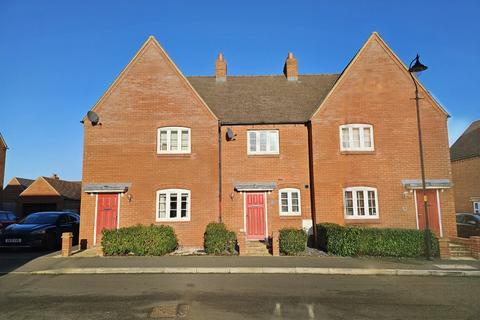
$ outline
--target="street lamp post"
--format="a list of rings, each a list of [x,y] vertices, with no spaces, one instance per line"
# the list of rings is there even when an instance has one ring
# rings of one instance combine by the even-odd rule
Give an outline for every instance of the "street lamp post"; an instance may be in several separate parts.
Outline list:
[[[416,58],[412,60],[409,66],[408,70],[413,82],[415,86],[415,96],[416,108],[417,124],[419,143],[420,162],[421,170],[422,188],[423,198],[425,217],[425,232],[426,258],[431,260],[431,234],[429,226],[428,205],[428,200],[426,192],[426,186],[425,171],[423,150],[423,146],[421,125],[419,105],[419,100],[423,98],[419,97],[418,85],[414,75],[421,72],[426,70],[428,67],[420,63],[419,59],[419,55],[417,54]]]

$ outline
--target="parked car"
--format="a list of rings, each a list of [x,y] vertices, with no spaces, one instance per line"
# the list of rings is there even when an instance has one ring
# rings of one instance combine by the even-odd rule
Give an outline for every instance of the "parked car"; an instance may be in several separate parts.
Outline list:
[[[1,229],[11,224],[16,223],[18,219],[16,215],[12,212],[8,211],[0,211],[0,229]]]
[[[30,247],[41,247],[49,249],[55,249],[61,247],[61,237],[63,232],[73,232],[73,243],[78,244],[79,224],[80,218],[78,214],[66,212],[37,212],[29,215],[17,223],[10,225],[3,229],[0,229],[0,247],[8,248],[19,247],[27,248]]]
[[[468,238],[472,236],[480,236],[480,216],[475,214],[465,213],[460,213],[456,215],[457,233],[459,237]]]

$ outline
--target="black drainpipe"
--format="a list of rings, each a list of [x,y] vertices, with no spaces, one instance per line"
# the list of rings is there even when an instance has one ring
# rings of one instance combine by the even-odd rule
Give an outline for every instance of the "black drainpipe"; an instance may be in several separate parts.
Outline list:
[[[221,149],[222,144],[222,140],[221,125],[220,121],[218,121],[218,156],[219,182],[219,214],[218,219],[221,224],[222,221],[222,147]]]
[[[316,225],[316,220],[315,191],[314,170],[313,149],[312,124],[310,120],[307,124],[308,138],[308,142],[309,164],[309,176],[311,208],[312,220],[313,227],[314,245],[315,249],[319,247],[318,241],[318,237]]]

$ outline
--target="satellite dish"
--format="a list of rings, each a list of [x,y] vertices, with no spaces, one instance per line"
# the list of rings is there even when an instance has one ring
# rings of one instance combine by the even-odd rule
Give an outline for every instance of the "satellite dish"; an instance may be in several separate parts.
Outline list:
[[[93,127],[99,123],[99,118],[98,114],[93,111],[88,111],[87,116],[88,119],[91,123]]]
[[[227,138],[227,140],[230,141],[235,140],[236,135],[231,128],[227,128],[227,134],[226,132]]]

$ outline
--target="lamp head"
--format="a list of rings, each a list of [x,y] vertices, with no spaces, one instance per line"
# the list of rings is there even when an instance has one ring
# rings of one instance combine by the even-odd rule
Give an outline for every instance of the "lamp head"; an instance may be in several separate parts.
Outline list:
[[[428,69],[428,67],[422,64],[419,60],[419,56],[418,53],[416,57],[412,63],[408,71],[411,73],[419,73],[424,71]]]

